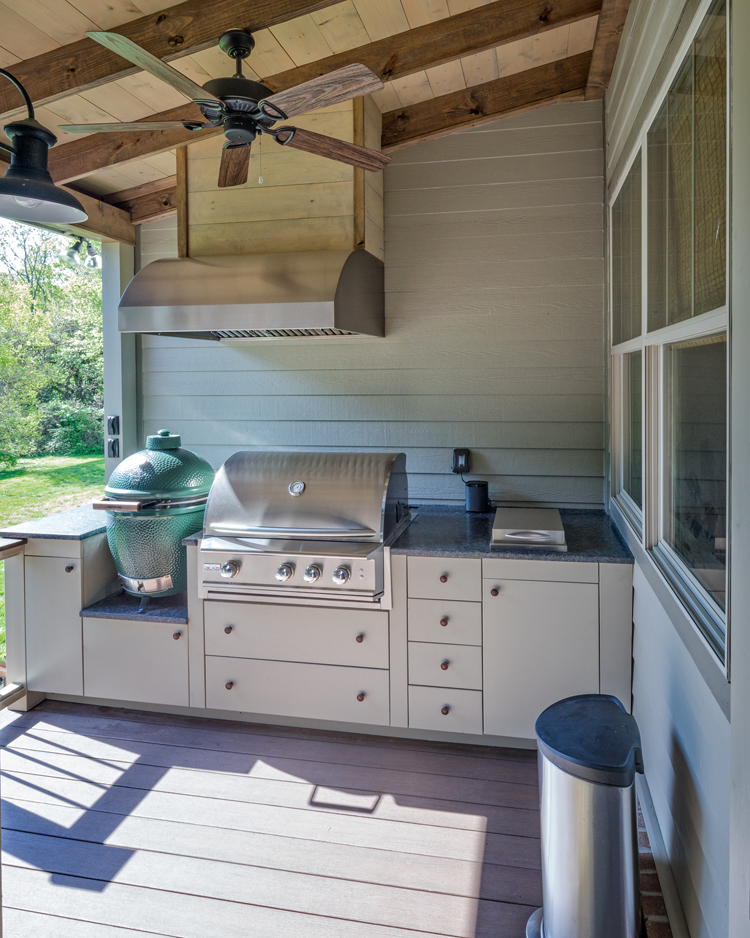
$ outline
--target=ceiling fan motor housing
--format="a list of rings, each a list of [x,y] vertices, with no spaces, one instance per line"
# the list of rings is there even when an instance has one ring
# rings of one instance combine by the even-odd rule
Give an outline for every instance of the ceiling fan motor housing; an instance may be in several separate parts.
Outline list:
[[[219,40],[219,45],[222,51],[230,57],[234,59],[238,58],[244,59],[249,56],[255,45],[255,41],[251,34],[243,29],[230,29],[223,34]]]

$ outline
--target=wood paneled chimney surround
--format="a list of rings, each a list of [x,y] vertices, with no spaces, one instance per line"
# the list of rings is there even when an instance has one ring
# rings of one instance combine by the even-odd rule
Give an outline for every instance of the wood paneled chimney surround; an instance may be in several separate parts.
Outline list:
[[[372,173],[305,152],[282,147],[269,138],[253,143],[248,180],[242,187],[218,188],[217,171],[224,138],[216,136],[196,142],[182,151],[186,156],[177,162],[178,226],[181,256],[197,257],[361,248],[384,260],[383,227],[383,173]],[[379,150],[382,130],[381,112],[369,96],[320,110],[295,120],[296,126]]]

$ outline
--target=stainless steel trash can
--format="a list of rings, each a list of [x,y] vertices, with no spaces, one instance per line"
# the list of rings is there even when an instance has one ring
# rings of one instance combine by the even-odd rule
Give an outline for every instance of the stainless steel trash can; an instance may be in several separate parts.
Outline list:
[[[593,694],[563,699],[545,710],[536,722],[539,761],[543,906],[528,919],[526,938],[638,938],[641,926],[635,782],[635,773],[643,771],[640,737],[636,721],[614,696]]]

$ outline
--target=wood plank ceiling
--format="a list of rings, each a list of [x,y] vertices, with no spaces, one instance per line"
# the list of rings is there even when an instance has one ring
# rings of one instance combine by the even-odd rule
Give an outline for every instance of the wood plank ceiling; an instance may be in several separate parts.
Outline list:
[[[383,114],[383,150],[397,148],[553,101],[602,97],[607,87],[630,0],[427,0],[225,0],[189,0],[173,7],[165,0],[0,0],[0,65],[22,80],[37,106],[37,119],[58,134],[59,142],[49,155],[52,176],[129,213],[135,223],[174,211],[175,147],[214,131],[76,135],[57,130],[59,124],[201,117],[194,105],[167,84],[137,70],[84,36],[88,29],[112,29],[127,35],[202,85],[210,78],[231,74],[232,64],[215,43],[224,29],[238,25],[251,30],[257,43],[244,72],[278,91],[355,61],[368,65],[386,81],[384,90],[373,96]],[[16,90],[4,81],[0,87],[0,112],[3,122],[21,113]]]

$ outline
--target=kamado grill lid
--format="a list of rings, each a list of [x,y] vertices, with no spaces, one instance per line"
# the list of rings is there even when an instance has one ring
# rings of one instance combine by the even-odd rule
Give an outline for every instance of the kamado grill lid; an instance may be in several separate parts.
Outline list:
[[[181,437],[162,428],[157,434],[147,436],[146,449],[132,455],[119,464],[110,477],[104,492],[108,497],[122,499],[140,499],[147,498],[176,500],[208,495],[214,478],[214,470],[206,460],[197,454],[181,447]]]

